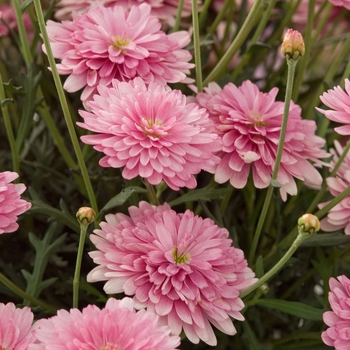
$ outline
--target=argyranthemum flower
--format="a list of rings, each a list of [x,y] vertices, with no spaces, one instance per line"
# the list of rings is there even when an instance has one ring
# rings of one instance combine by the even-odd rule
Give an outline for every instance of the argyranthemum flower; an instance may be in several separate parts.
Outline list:
[[[335,6],[344,7],[349,10],[350,10],[350,0],[329,0],[330,4],[331,3]]]
[[[158,19],[150,15],[151,7],[145,3],[138,6],[133,6],[129,13],[119,6],[111,8],[100,7],[91,9],[85,14],[76,17],[71,21],[64,21],[60,23],[47,21],[47,29],[54,56],[62,61],[57,66],[59,74],[69,75],[63,86],[69,92],[74,92],[84,88],[81,97],[83,102],[88,101],[96,91],[98,84],[109,86],[114,78],[120,81],[128,81],[136,77],[141,77],[147,84],[154,81],[164,85],[168,83],[185,82],[193,82],[186,76],[194,65],[189,62],[192,57],[189,51],[183,49],[190,41],[189,33],[184,31],[176,32],[168,35],[160,30],[161,24]]]
[[[165,22],[172,26],[174,25],[179,3],[179,0],[102,0],[61,0],[56,4],[55,17],[59,20],[71,19],[76,15],[86,13],[91,8],[95,8],[101,6],[108,7],[121,6],[128,11],[134,5],[138,5],[145,2],[151,6],[151,14],[159,19],[163,22]],[[190,0],[184,0],[181,17],[187,17],[191,15],[192,4]],[[199,5],[202,2],[198,1]]]
[[[257,86],[249,81],[245,81],[240,88],[229,82],[223,89],[213,83],[204,92],[197,95],[197,99],[200,105],[208,109],[210,117],[215,121],[223,142],[223,147],[221,155],[221,160],[215,171],[215,182],[222,183],[229,181],[236,188],[242,188],[246,185],[251,168],[255,187],[260,188],[267,188],[270,184],[277,152],[284,108],[284,103],[276,100],[278,89],[274,88],[268,93],[261,92]],[[291,101],[288,123],[282,158],[277,180],[280,184],[282,198],[286,200],[286,194],[295,195],[297,191],[294,177],[303,181],[308,185],[316,188],[322,184],[322,177],[309,161],[310,160],[321,164],[320,159],[330,155],[321,148],[325,145],[325,140],[315,135],[316,123],[310,120],[302,120],[300,107]]]
[[[346,350],[350,348],[350,280],[344,275],[336,277],[338,278],[331,278],[329,282],[330,288],[329,296],[328,297],[332,311],[328,311],[323,314],[323,320],[329,328],[322,333],[322,339],[325,344],[333,347],[337,350]]]
[[[16,308],[13,303],[8,303],[6,304],[0,303],[0,349],[8,350],[27,350],[29,344],[33,343],[35,339],[33,332],[32,325],[34,316],[29,307],[20,308]]]
[[[174,350],[180,343],[180,338],[177,336],[170,335],[170,327],[159,325],[157,316],[144,310],[135,312],[133,299],[125,298],[121,300],[110,298],[107,302],[105,308],[101,309],[94,305],[89,305],[81,311],[77,309],[71,309],[70,312],[63,310],[59,310],[56,316],[46,319],[39,320],[35,334],[38,344],[29,346],[29,350],[42,350],[61,349],[80,350],[84,349],[125,350],[149,350],[153,349],[162,350]]]
[[[179,215],[166,204],[157,207],[141,201],[138,207],[129,207],[129,216],[120,213],[106,215],[106,222],[100,222],[101,229],[95,230],[90,237],[98,250],[89,254],[97,265],[87,276],[88,282],[107,281],[104,287],[105,293],[124,293],[130,296],[134,295],[137,308],[144,308],[160,316],[161,323],[170,325],[173,334],[180,334],[182,329],[191,342],[198,343],[200,339],[212,346],[217,343],[211,324],[226,334],[233,335],[237,333],[230,317],[239,320],[244,319],[240,311],[245,306],[239,297],[240,293],[255,282],[254,273],[247,265],[242,250],[233,247],[227,230],[219,227],[211,220],[196,216],[189,210]]]
[[[324,219],[321,220],[321,228],[323,231],[330,232],[339,230],[345,228],[345,234],[350,235],[350,198],[346,197],[329,211]],[[335,197],[344,191],[350,184],[350,154],[348,153],[338,170],[335,177],[328,177],[326,180],[330,193]],[[343,149],[339,142],[335,140],[334,143],[335,149],[330,150],[333,156],[330,166],[330,170],[334,169],[335,165],[339,159],[339,156],[343,153]],[[319,203],[319,208],[326,206],[329,202]]]
[[[80,126],[97,134],[82,136],[81,140],[85,143],[93,145],[95,149],[106,154],[100,161],[100,165],[104,167],[124,168],[122,175],[127,179],[131,179],[139,175],[154,185],[159,184],[163,179],[172,189],[177,190],[181,187],[195,188],[197,184],[194,175],[202,170],[211,170],[220,159],[212,154],[221,148],[220,140],[214,129],[214,125],[209,119],[206,110],[193,103],[187,104],[185,95],[178,90],[172,90],[168,87],[153,82],[147,87],[140,77],[128,83],[115,80],[112,87],[99,86],[98,90],[99,94],[94,96],[94,101],[87,103],[92,112],[80,111],[81,115],[84,119],[84,123],[77,123]]]
[[[329,89],[328,91],[323,93],[324,94],[320,96],[320,100],[328,107],[332,110],[324,110],[316,107],[317,110],[331,120],[345,125],[339,127],[333,128],[337,133],[341,135],[350,135],[350,120],[349,116],[350,110],[350,83],[349,79],[345,79],[345,91],[339,86],[334,87],[333,89]]]
[[[18,174],[14,172],[6,171],[1,173],[0,174],[0,234],[4,233],[13,232],[18,229],[17,218],[18,216],[26,211],[31,207],[31,203],[28,202],[20,198],[20,195],[24,192],[26,188],[24,184],[16,184],[10,183],[17,178],[18,178]]]

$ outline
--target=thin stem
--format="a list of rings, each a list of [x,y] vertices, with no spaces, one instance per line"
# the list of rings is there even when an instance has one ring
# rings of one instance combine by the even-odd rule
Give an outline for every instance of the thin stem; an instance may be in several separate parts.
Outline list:
[[[77,254],[75,272],[73,282],[73,308],[78,308],[79,298],[79,291],[80,275],[82,260],[86,236],[87,229],[89,224],[85,224],[83,222],[80,226],[80,234],[78,250]]]
[[[236,37],[226,52],[221,59],[203,82],[204,87],[210,82],[215,80],[227,66],[235,54],[239,49],[245,40],[256,23],[257,19],[260,15],[260,8],[264,1],[265,0],[256,0],[249,13],[241,29]]]
[[[196,79],[198,93],[203,91],[202,76],[201,58],[200,49],[199,26],[198,15],[198,5],[197,0],[192,0],[192,15],[193,35],[194,49],[195,63]]]
[[[0,282],[2,283],[8,288],[16,294],[22,298],[27,300],[36,305],[41,307],[49,313],[52,314],[56,314],[57,309],[46,303],[41,301],[38,299],[28,294],[20,288],[17,286],[4,275],[0,272]]]
[[[255,283],[240,294],[240,298],[244,298],[245,297],[255,290],[261,286],[277,273],[288,261],[303,241],[310,236],[299,232],[299,234],[293,243],[283,257],[279,260],[275,266],[263,276]]]
[[[153,186],[149,183],[147,179],[143,179],[143,181],[147,190],[150,202],[155,205],[160,205],[159,200],[156,194]]]
[[[13,132],[9,114],[8,112],[8,108],[7,104],[5,100],[6,98],[4,89],[3,85],[2,76],[0,73],[0,100],[2,113],[4,120],[5,127],[10,147],[12,156],[12,161],[13,171],[19,174],[19,157],[16,145],[14,134]]]
[[[262,210],[257,226],[253,240],[251,249],[249,255],[249,262],[252,263],[254,258],[255,254],[262,230],[268,210],[272,196],[274,187],[278,186],[277,185],[277,178],[281,160],[283,151],[285,136],[287,127],[290,104],[291,97],[293,88],[293,83],[296,65],[298,61],[291,59],[287,59],[288,70],[286,91],[283,117],[281,129],[280,136],[274,168],[271,180],[271,184],[267,192]]]
[[[202,28],[205,19],[209,8],[211,3],[212,3],[212,0],[205,0],[203,5],[202,8],[201,12],[199,16],[199,27]]]
[[[69,133],[78,162],[84,181],[90,202],[91,206],[95,212],[98,212],[97,204],[94,192],[91,183],[82,152],[79,143],[74,127],[69,108],[63,88],[57,69],[55,61],[50,44],[49,38],[46,29],[43,13],[41,7],[40,0],[34,0],[34,3],[40,29],[50,65],[52,72],[53,77],[56,87]]]
[[[179,0],[177,11],[177,13],[175,23],[172,29],[172,32],[175,32],[179,30],[180,26],[181,19],[182,15],[183,6],[184,2],[184,0]]]

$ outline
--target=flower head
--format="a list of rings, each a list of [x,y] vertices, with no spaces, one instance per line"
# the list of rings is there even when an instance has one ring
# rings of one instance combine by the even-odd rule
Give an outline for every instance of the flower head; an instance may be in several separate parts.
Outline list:
[[[283,39],[282,45],[282,49],[281,50],[283,55],[288,59],[297,60],[304,55],[305,51],[305,46],[303,38],[301,34],[297,31],[292,29],[288,29]]]
[[[317,110],[331,120],[345,125],[339,127],[333,128],[337,133],[341,135],[350,135],[350,120],[349,116],[350,110],[350,83],[349,79],[345,79],[345,91],[339,86],[334,87],[321,95],[320,100],[328,107],[332,110],[324,110],[316,107]]]
[[[327,217],[321,220],[321,228],[323,231],[330,232],[345,229],[345,234],[350,235],[350,198],[348,196],[327,212]],[[348,153],[338,170],[336,176],[327,178],[326,180],[329,192],[335,197],[342,193],[350,184],[350,154]],[[334,143],[335,149],[330,149],[333,156],[332,160],[330,164],[330,169],[333,170],[335,165],[339,161],[339,156],[343,153],[343,149],[339,142],[335,140]],[[329,202],[319,203],[319,208],[325,207]]]
[[[20,195],[24,192],[26,188],[24,184],[12,184],[11,182],[17,178],[18,178],[18,174],[14,172],[5,171],[5,172],[0,173],[0,234],[4,233],[13,232],[18,229],[17,218],[18,216],[26,211],[31,207],[31,203],[28,202],[20,198]]]
[[[343,275],[336,278],[331,278],[329,282],[330,290],[328,298],[333,311],[328,311],[323,314],[323,320],[329,327],[326,331],[322,333],[322,339],[325,344],[333,347],[337,350],[344,350],[349,348],[350,342],[349,331],[350,333],[350,280],[345,276]]]
[[[215,171],[215,181],[219,183],[225,183],[228,179],[234,188],[242,188],[246,185],[251,167],[253,176],[254,185],[258,188],[264,188],[269,187],[276,157],[282,122],[284,103],[276,100],[278,89],[274,88],[268,93],[261,92],[257,86],[249,81],[245,81],[240,88],[229,82],[223,89],[212,83],[204,92],[197,95],[197,99],[200,105],[207,108],[212,119],[216,123],[218,132],[222,139],[223,145],[220,162]],[[293,177],[300,179],[310,186],[318,188],[322,182],[322,177],[314,167],[309,163],[309,159],[321,164],[320,158],[325,158],[330,155],[322,149],[326,141],[315,135],[316,123],[310,120],[302,120],[300,107],[292,102],[291,103],[285,140],[281,162],[277,180],[281,187],[282,198],[286,200],[286,194],[295,195],[298,191]]]
[[[187,104],[185,96],[179,90],[172,90],[168,87],[153,83],[147,87],[140,77],[128,83],[114,80],[111,88],[102,86],[98,88],[99,95],[95,95],[94,100],[87,104],[92,112],[80,111],[81,115],[84,119],[84,123],[78,123],[81,127],[93,131],[96,135],[81,136],[82,142],[94,145],[95,149],[106,154],[100,161],[100,166],[117,168],[124,167],[123,178],[131,179],[139,175],[154,185],[164,180],[172,189],[177,190],[181,187],[195,188],[197,184],[193,174],[197,174],[202,170],[211,170],[220,159],[212,154],[221,148],[220,140],[204,108],[200,109],[197,104]]]
[[[35,338],[33,334],[33,327],[32,325],[34,316],[29,307],[20,308],[16,308],[13,303],[8,303],[6,304],[0,303],[0,349],[8,350],[6,349],[26,350],[28,349],[28,345],[34,342]]]
[[[172,26],[174,25],[177,13],[177,9],[179,5],[179,0],[102,0],[60,0],[56,6],[55,17],[59,20],[64,20],[71,19],[76,15],[86,13],[91,8],[95,8],[101,6],[107,7],[122,6],[127,11],[129,11],[133,5],[138,5],[145,2],[151,6],[151,14],[159,19],[163,22],[165,22]],[[181,16],[183,17],[187,17],[191,15],[191,11],[192,5],[191,0],[184,0]]]
[[[2,37],[9,36],[10,32],[10,29],[15,30],[17,30],[17,22],[15,12],[13,6],[8,4],[3,4],[1,5],[0,6],[0,38]],[[27,12],[23,12],[23,19],[24,25],[27,30],[31,30],[32,28],[32,24],[29,16]]]
[[[87,13],[76,17],[71,21],[65,21],[58,23],[51,21],[47,21],[47,29],[54,56],[62,61],[57,66],[59,74],[70,74],[63,87],[69,92],[74,92],[84,88],[81,98],[83,102],[88,101],[96,91],[96,87],[100,84],[107,86],[111,85],[112,80],[127,81],[139,76],[144,80],[146,84],[155,81],[162,84],[181,82],[193,82],[186,76],[194,65],[188,62],[192,57],[189,51],[181,49],[191,41],[188,32],[182,31],[167,35],[160,30],[161,24],[158,19],[150,15],[151,8],[147,3],[132,7],[129,13],[119,6],[108,8],[102,7],[90,9]]]
[[[110,298],[107,302],[105,308],[101,310],[96,305],[89,305],[81,311],[77,309],[71,309],[70,312],[63,310],[59,310],[56,316],[46,319],[39,320],[35,334],[38,344],[29,346],[29,350],[62,349],[78,350],[85,349],[118,350],[147,350],[151,349],[168,350],[174,350],[180,343],[179,337],[170,335],[170,331],[169,327],[159,325],[157,316],[144,310],[135,312],[133,300],[129,298],[125,298],[121,300]]]
[[[226,334],[232,335],[236,333],[230,317],[240,320],[244,319],[240,311],[245,306],[239,297],[239,293],[255,282],[254,274],[247,264],[242,251],[231,246],[232,242],[228,237],[228,231],[215,225],[212,220],[199,217],[189,210],[179,215],[166,204],[156,207],[142,201],[138,207],[129,207],[129,216],[120,213],[115,215],[111,214],[106,216],[106,222],[101,222],[99,230],[95,230],[91,238],[98,250],[89,254],[98,265],[87,276],[88,282],[107,281],[104,287],[106,293],[124,293],[134,297],[137,308],[144,308],[159,315],[162,323],[167,324],[171,327],[173,334],[180,334],[183,329],[190,342],[197,343],[200,339],[211,345],[216,345],[216,339],[210,323]]]

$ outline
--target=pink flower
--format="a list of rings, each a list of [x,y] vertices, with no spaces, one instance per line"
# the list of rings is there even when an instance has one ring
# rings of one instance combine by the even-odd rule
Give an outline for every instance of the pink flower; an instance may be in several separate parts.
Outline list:
[[[329,298],[330,305],[333,311],[328,311],[323,314],[323,320],[329,327],[326,331],[322,333],[322,339],[325,344],[333,347],[337,350],[346,350],[350,348],[350,280],[344,275],[336,277],[338,280],[331,278],[329,282],[330,287]]]
[[[246,184],[250,171],[252,167],[254,185],[258,188],[265,188],[269,186],[275,162],[283,117],[284,103],[275,100],[278,91],[276,87],[267,93],[260,92],[257,86],[249,81],[245,81],[240,88],[231,83],[227,84],[223,89],[213,83],[204,92],[197,95],[197,99],[200,105],[208,109],[211,118],[215,121],[218,131],[222,138],[223,144],[221,160],[215,171],[215,181],[222,184],[228,180],[236,188],[243,188]],[[303,181],[308,185],[315,188],[321,185],[322,178],[316,169],[309,163],[309,159],[320,164],[319,158],[324,158],[330,155],[321,149],[325,145],[325,140],[315,135],[316,125],[314,121],[308,120],[302,120],[300,107],[292,102],[290,108],[288,123],[281,163],[277,179],[281,186],[282,199],[286,200],[286,194],[294,195],[298,192],[293,176]]]
[[[288,59],[298,60],[298,59],[304,55],[305,51],[305,46],[303,38],[301,34],[297,31],[292,29],[288,29],[284,36],[281,49],[283,56],[284,56]]]
[[[125,298],[121,300],[110,298],[107,302],[105,308],[101,310],[96,305],[89,305],[81,311],[77,309],[71,309],[70,312],[63,310],[59,310],[56,316],[46,319],[39,320],[35,335],[39,344],[31,345],[28,350],[35,350],[68,349],[72,350],[93,349],[115,350],[119,349],[128,350],[149,350],[153,349],[162,350],[174,350],[180,343],[180,337],[170,335],[170,331],[169,327],[159,325],[157,316],[144,310],[135,312],[133,301],[129,298]]]
[[[350,0],[330,0],[328,1],[334,5],[335,6],[339,6],[340,8],[340,6],[344,7],[349,10],[350,10]]]
[[[17,218],[18,216],[26,211],[31,207],[31,203],[28,202],[20,198],[20,195],[24,192],[26,188],[24,184],[12,184],[11,182],[17,178],[18,178],[18,174],[14,172],[5,171],[5,172],[0,173],[0,234],[4,233],[13,232],[18,229]]]
[[[339,86],[337,86],[332,89],[330,89],[322,95],[320,97],[321,101],[328,107],[332,110],[324,110],[316,107],[317,110],[331,120],[345,125],[339,127],[333,128],[337,133],[341,135],[350,135],[350,120],[349,116],[350,110],[350,83],[349,79],[345,79],[345,91]]]
[[[14,9],[13,6],[7,4],[3,4],[1,5],[0,6],[0,38],[2,37],[9,36],[10,32],[9,28],[14,30],[17,31],[17,22]],[[23,15],[23,19],[25,27],[28,30],[32,29],[32,24],[30,19],[28,13],[25,12]]]
[[[177,13],[177,9],[179,4],[179,0],[103,0],[62,0],[57,3],[55,15],[58,20],[63,20],[72,19],[75,15],[86,13],[90,8],[94,8],[102,6],[107,7],[122,6],[126,11],[130,10],[133,5],[139,5],[142,3],[148,3],[151,7],[151,14],[159,19],[163,22],[165,22],[172,26],[174,25]],[[192,5],[191,0],[184,0],[181,16],[183,17],[187,17],[191,15]],[[199,5],[202,2],[198,1]]]
[[[350,198],[349,196],[345,198],[328,212],[327,217],[321,220],[321,228],[323,231],[330,232],[339,230],[345,228],[345,234],[350,235]],[[348,153],[337,172],[336,177],[328,177],[326,180],[330,193],[335,197],[344,191],[350,184],[350,154]],[[335,149],[332,149],[333,158],[330,165],[330,169],[333,170],[340,156],[343,152],[343,149],[338,141],[334,140]],[[325,207],[329,202],[319,203],[319,208]]]
[[[194,81],[186,77],[194,65],[188,62],[192,57],[189,51],[181,49],[191,42],[188,32],[182,31],[167,35],[160,30],[161,24],[158,19],[150,15],[151,7],[145,3],[138,6],[133,6],[130,12],[125,12],[123,8],[119,6],[108,8],[101,7],[92,9],[85,14],[76,17],[71,21],[66,21],[59,23],[48,21],[47,28],[54,56],[62,61],[57,66],[59,74],[69,75],[63,86],[69,92],[74,92],[84,88],[81,98],[83,102],[88,101],[96,91],[98,84],[110,86],[113,79],[121,81],[127,81],[139,76],[148,84],[154,81],[164,85],[168,83],[184,82],[185,83]]]
[[[203,170],[211,170],[220,159],[212,154],[219,150],[221,146],[218,136],[215,132],[213,124],[209,119],[205,109],[201,109],[194,103],[186,104],[186,97],[178,90],[173,91],[168,87],[153,83],[147,87],[140,77],[128,83],[115,80],[112,87],[98,86],[99,95],[94,95],[94,101],[87,103],[92,112],[80,111],[80,115],[84,118],[84,122],[77,125],[98,134],[80,137],[84,143],[92,144],[97,151],[103,152],[105,156],[100,160],[100,165],[104,167],[124,168],[122,175],[127,179],[131,179],[139,175],[154,185],[159,184],[163,179],[172,189],[177,190],[181,187],[195,188],[197,184],[194,175]]]
[[[191,342],[198,343],[200,339],[211,345],[216,345],[216,339],[210,323],[226,334],[233,335],[237,332],[230,318],[245,320],[240,311],[245,306],[239,297],[240,293],[255,282],[254,274],[248,266],[242,251],[233,247],[227,230],[216,226],[212,220],[199,217],[189,210],[179,215],[166,204],[156,207],[141,201],[138,207],[129,207],[129,216],[120,213],[106,215],[106,222],[101,222],[100,227],[91,238],[98,250],[89,254],[97,265],[87,276],[88,282],[107,281],[104,287],[105,293],[124,293],[134,297],[137,308],[144,308],[159,315],[162,323],[170,326],[173,334],[180,334],[182,329]]]
[[[34,316],[29,307],[20,308],[16,308],[13,303],[8,303],[6,304],[0,303],[0,349],[26,350],[28,349],[28,345],[34,342],[35,338],[33,334],[33,329],[32,325]]]

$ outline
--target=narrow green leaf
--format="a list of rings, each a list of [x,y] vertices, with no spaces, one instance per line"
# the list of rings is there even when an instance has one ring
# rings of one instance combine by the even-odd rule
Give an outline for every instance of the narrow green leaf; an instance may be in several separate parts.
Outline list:
[[[315,235],[310,237],[301,244],[302,247],[319,246],[332,246],[346,244],[350,242],[350,237],[349,235],[345,235],[341,233],[319,233]]]
[[[289,301],[274,299],[259,299],[255,301],[255,304],[268,308],[279,310],[288,314],[296,316],[305,319],[314,320],[318,320],[316,321],[322,320],[322,317],[324,310],[318,309],[303,303],[297,302]]]

